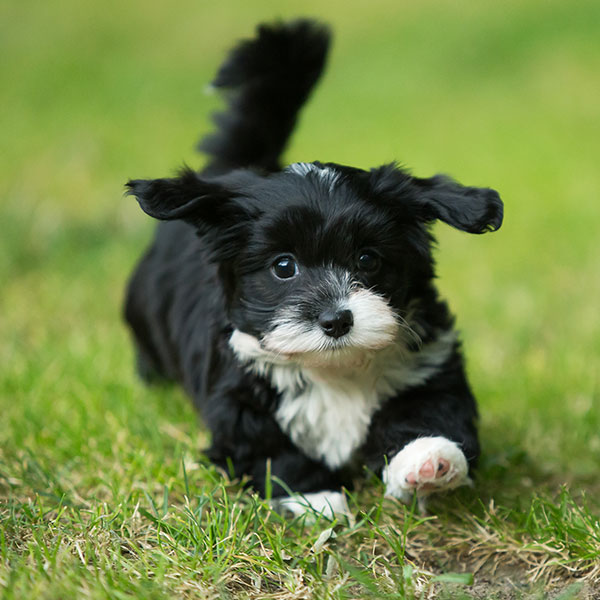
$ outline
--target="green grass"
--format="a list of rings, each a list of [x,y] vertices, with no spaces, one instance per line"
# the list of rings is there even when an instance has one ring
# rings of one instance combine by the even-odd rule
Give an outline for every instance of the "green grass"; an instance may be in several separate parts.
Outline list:
[[[558,588],[559,598],[584,598],[600,590],[600,241],[600,95],[600,3],[522,0],[499,3],[377,1],[367,5],[339,1],[276,4],[267,2],[83,3],[4,3],[0,8],[0,203],[0,595],[4,598],[404,598],[541,598]],[[445,171],[467,184],[497,187],[506,202],[506,223],[497,234],[475,238],[438,226],[440,286],[456,311],[481,412],[482,464],[475,487],[436,500],[428,518],[383,497],[382,485],[368,477],[349,498],[352,522],[287,521],[201,457],[208,437],[180,390],[144,388],[134,375],[131,345],[119,315],[125,279],[152,232],[152,225],[121,192],[128,177],[164,176],[183,163],[202,165],[192,148],[220,100],[202,92],[227,48],[261,19],[315,14],[335,26],[335,45],[327,74],[307,109],[287,153],[287,160],[331,160],[366,167],[397,159],[421,175]]]

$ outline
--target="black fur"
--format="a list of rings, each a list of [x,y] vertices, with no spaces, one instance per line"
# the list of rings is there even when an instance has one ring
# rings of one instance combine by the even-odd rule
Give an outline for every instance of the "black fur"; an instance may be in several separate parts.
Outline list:
[[[176,178],[131,181],[126,185],[148,215],[161,220],[155,238],[130,280],[125,310],[126,319],[134,333],[139,371],[146,380],[168,379],[183,383],[213,436],[208,455],[221,467],[231,463],[237,475],[247,474],[255,488],[264,494],[267,459],[271,461],[271,473],[297,492],[317,491],[351,483],[353,465],[364,463],[376,472],[409,442],[420,436],[442,435],[460,444],[472,468],[479,457],[475,402],[466,379],[458,342],[435,376],[386,400],[373,417],[364,443],[353,453],[353,460],[334,468],[306,455],[282,430],[274,414],[282,398],[267,376],[255,373],[234,354],[228,342],[234,329],[260,340],[275,328],[273,318],[283,306],[298,311],[299,321],[308,327],[331,304],[334,291],[323,282],[350,272],[356,285],[382,296],[397,316],[410,319],[424,346],[453,325],[453,319],[433,285],[434,273],[429,226],[436,219],[473,234],[498,229],[502,221],[502,203],[494,190],[464,187],[443,175],[421,180],[392,164],[366,171],[331,163],[314,163],[305,169],[280,170],[279,159],[300,109],[318,78],[325,63],[330,38],[326,29],[307,20],[258,28],[258,38],[238,44],[221,68],[213,85],[228,91],[229,111],[217,116],[218,131],[204,140],[200,147],[210,155],[209,165],[201,174],[185,168]],[[272,267],[281,256],[294,258],[300,273],[288,281],[277,280]],[[373,272],[361,271],[356,260],[366,250],[376,257],[377,269]],[[419,353],[420,344],[407,341],[408,350]]]

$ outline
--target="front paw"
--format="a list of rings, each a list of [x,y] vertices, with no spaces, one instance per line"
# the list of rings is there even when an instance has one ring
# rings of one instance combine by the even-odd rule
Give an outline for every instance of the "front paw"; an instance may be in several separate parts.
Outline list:
[[[383,472],[383,480],[386,485],[386,495],[395,497],[406,503],[410,502],[415,491],[420,499],[432,493],[453,489],[471,482],[468,476],[468,466],[464,454],[458,445],[443,436],[418,438],[406,445],[390,462]]]
[[[295,517],[307,514],[309,515],[309,521],[315,519],[320,515],[332,520],[338,515],[349,515],[349,510],[345,495],[341,492],[325,490],[320,492],[301,494],[273,499],[271,502],[272,507],[278,512],[283,513],[288,513]]]

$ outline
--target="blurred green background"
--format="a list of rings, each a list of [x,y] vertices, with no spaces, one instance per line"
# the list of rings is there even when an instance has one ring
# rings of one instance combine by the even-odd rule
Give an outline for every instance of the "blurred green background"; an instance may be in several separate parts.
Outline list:
[[[128,335],[120,320],[120,304],[126,279],[154,226],[122,192],[127,178],[167,176],[184,162],[199,167],[204,159],[193,151],[198,137],[211,129],[209,114],[221,105],[219,98],[203,92],[231,43],[251,34],[257,21],[312,15],[331,24],[336,36],[326,75],[305,111],[285,157],[288,162],[319,159],[369,167],[396,159],[422,176],[445,171],[466,184],[498,188],[505,202],[505,223],[500,232],[476,238],[438,225],[440,286],[456,313],[465,342],[470,374],[481,408],[485,468],[510,468],[513,453],[525,452],[546,485],[570,481],[578,489],[599,492],[600,426],[598,387],[600,365],[600,5],[599,1],[510,0],[502,2],[420,1],[245,2],[241,1],[106,2],[7,0],[0,6],[0,453],[6,472],[29,451],[50,469],[65,469],[93,487],[92,473],[139,458],[140,448],[155,447],[156,457],[169,452],[159,431],[170,423],[195,432],[194,414],[178,392],[145,390],[135,378]],[[37,484],[14,475],[13,494],[24,494]],[[538,484],[526,475],[518,485]]]

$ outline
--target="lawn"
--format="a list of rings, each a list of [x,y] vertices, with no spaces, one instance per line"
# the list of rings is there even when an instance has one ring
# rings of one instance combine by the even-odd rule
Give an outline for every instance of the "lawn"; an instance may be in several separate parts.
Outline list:
[[[596,598],[600,593],[600,6],[597,1],[511,0],[499,3],[389,0],[286,3],[233,0],[219,2],[18,2],[10,0],[0,6],[0,227],[0,597],[5,598],[492,598]],[[348,498],[352,513],[350,521],[288,521],[202,458],[208,437],[181,390],[144,387],[135,376],[131,346],[119,313],[126,278],[152,233],[153,224],[122,191],[128,177],[165,177],[184,162],[200,167],[204,159],[193,150],[197,137],[211,128],[209,114],[221,105],[219,98],[203,92],[226,50],[260,20],[303,15],[316,16],[332,24],[336,38],[327,74],[304,112],[285,161],[321,159],[368,167],[397,159],[421,176],[445,171],[466,184],[495,187],[505,200],[505,223],[499,232],[478,238],[437,226],[439,285],[457,314],[468,360],[469,375],[480,404],[483,456],[475,486],[435,500],[427,517],[383,496],[382,484],[368,474]]]

